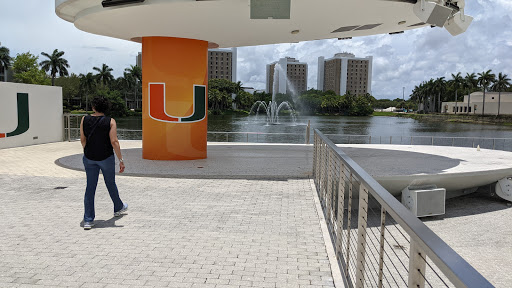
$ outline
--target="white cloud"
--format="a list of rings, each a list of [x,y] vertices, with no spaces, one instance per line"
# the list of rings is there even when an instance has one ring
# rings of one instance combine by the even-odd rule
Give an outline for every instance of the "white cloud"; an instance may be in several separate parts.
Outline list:
[[[308,87],[316,88],[318,56],[331,57],[336,53],[347,51],[355,54],[360,57],[374,56],[373,94],[378,98],[402,98],[402,87],[406,87],[406,95],[410,93],[414,86],[426,80],[443,76],[449,79],[452,73],[462,72],[464,74],[491,69],[496,73],[502,72],[512,76],[512,17],[512,0],[475,0],[466,2],[466,13],[476,18],[466,33],[453,38],[445,29],[433,28],[426,28],[410,31],[397,35],[382,35],[363,37],[340,41],[334,39],[303,42],[299,43],[244,47],[238,48],[238,79],[246,85],[264,90],[265,84],[266,65],[286,56],[293,57],[309,64]],[[11,50],[11,56],[28,51],[39,56],[41,52],[51,52],[55,48],[65,51],[73,73],[84,73],[91,72],[93,67],[105,63],[114,69],[114,76],[121,76],[124,68],[134,64],[136,55],[142,49],[140,44],[94,35],[80,31],[71,24],[55,16],[53,1],[25,0],[23,1],[4,1],[2,8],[0,42]]]

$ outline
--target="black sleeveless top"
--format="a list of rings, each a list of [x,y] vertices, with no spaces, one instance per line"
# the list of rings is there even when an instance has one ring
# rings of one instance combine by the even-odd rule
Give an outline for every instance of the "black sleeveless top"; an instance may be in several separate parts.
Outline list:
[[[85,147],[84,152],[85,157],[91,160],[97,161],[101,161],[106,159],[114,154],[109,135],[111,118],[104,116],[88,116],[90,115],[84,117],[83,124],[83,128],[84,134],[87,138]]]

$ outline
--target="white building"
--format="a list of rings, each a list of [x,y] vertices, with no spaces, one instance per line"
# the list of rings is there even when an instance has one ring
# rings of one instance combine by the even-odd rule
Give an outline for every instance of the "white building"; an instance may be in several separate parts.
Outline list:
[[[318,66],[317,89],[324,91],[332,90],[339,95],[345,95],[349,90],[352,94],[361,95],[371,93],[372,73],[372,67],[373,57],[369,56],[365,58],[357,58],[354,54],[348,53],[336,53],[333,58],[327,59],[320,57],[318,59]]]
[[[272,94],[275,88],[278,93],[286,94],[289,93],[298,95],[302,92],[307,90],[308,63],[301,63],[298,59],[287,57],[267,65],[266,70],[266,88],[265,92]],[[274,79],[277,82],[274,84]]]
[[[442,113],[453,114],[457,113],[470,114],[474,114],[481,115],[483,106],[483,92],[473,92],[470,96],[466,95],[463,102],[453,102],[442,102]],[[485,115],[497,115],[498,111],[499,93],[497,92],[486,92],[485,101]],[[512,115],[512,93],[508,92],[501,92],[500,110],[499,114]]]

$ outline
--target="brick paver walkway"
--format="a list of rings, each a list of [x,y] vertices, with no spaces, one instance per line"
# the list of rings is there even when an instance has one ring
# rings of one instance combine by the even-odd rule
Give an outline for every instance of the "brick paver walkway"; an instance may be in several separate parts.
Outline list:
[[[138,177],[117,177],[121,198],[130,205],[127,215],[113,219],[112,205],[101,177],[96,198],[96,227],[86,232],[79,226],[83,215],[83,195],[85,187],[85,173],[66,169],[53,164],[56,159],[67,155],[80,153],[80,144],[75,142],[51,144],[0,150],[0,287],[269,287],[334,287],[333,280],[311,186],[310,180],[264,180],[182,179]],[[140,147],[140,142],[122,142],[123,148]]]

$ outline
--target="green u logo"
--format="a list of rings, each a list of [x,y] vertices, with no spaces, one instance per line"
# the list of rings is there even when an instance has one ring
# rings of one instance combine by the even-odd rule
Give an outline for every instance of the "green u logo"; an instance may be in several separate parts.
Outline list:
[[[193,110],[192,114],[185,117],[179,117],[167,114],[165,107],[165,83],[149,83],[148,103],[149,105],[149,115],[152,119],[163,122],[188,123],[203,121],[206,115],[206,85],[193,85]]]
[[[17,128],[13,131],[9,133],[0,133],[0,138],[15,136],[25,133],[29,128],[29,110],[28,97],[28,93],[17,93],[17,109],[18,121]]]

